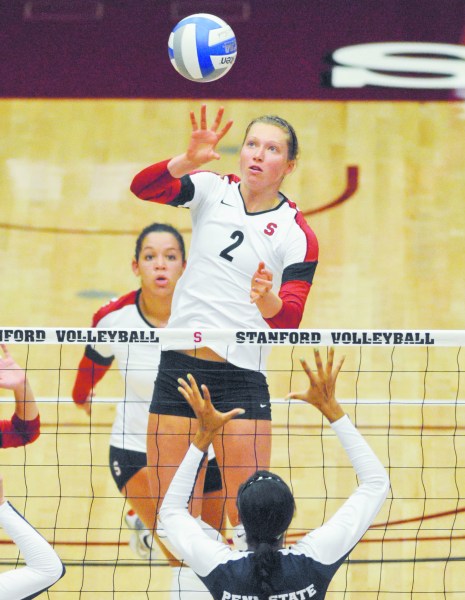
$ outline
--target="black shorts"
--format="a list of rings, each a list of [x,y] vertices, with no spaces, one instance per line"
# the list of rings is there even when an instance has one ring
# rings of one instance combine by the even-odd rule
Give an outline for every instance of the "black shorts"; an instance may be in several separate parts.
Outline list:
[[[110,445],[109,460],[110,469],[114,480],[120,492],[129,480],[143,468],[147,466],[147,458],[146,453],[130,450],[123,449]]]
[[[162,351],[150,409],[150,413],[195,418],[195,414],[187,402],[178,390],[179,385],[178,380],[179,376],[185,379],[188,373],[194,376],[199,386],[204,384],[208,387],[212,401],[216,409],[223,413],[235,408],[243,408],[245,412],[236,419],[261,420],[271,420],[271,408],[269,390],[265,376],[259,372],[238,367],[230,363],[203,360],[175,351]]]
[[[147,466],[147,458],[146,453],[118,448],[110,445],[109,459],[110,469],[114,480],[120,492],[122,491],[127,482],[143,468]],[[216,458],[213,458],[208,461],[204,485],[204,493],[218,491],[222,489],[222,480],[220,470]]]

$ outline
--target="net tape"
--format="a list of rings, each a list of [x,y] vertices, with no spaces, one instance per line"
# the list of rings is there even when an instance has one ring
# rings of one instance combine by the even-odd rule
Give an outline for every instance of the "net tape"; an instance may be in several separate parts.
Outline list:
[[[0,327],[0,343],[15,343],[20,344],[39,343],[48,344],[143,343],[155,343],[160,344],[177,342],[190,343],[194,346],[218,342],[229,344],[326,346],[350,345],[359,346],[371,345],[382,346],[465,346],[465,330],[403,330],[297,329],[271,329],[255,330],[215,329],[150,329],[146,328],[134,329],[74,328],[34,328]]]

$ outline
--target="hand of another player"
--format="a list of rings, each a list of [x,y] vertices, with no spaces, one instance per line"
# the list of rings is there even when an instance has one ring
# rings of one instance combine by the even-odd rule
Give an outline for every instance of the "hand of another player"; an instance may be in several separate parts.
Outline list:
[[[212,160],[217,160],[221,157],[215,149],[218,143],[231,128],[233,121],[229,121],[219,130],[224,112],[223,106],[218,110],[217,115],[212,125],[209,128],[207,124],[206,105],[202,104],[200,114],[200,127],[197,121],[194,111],[190,111],[190,118],[192,126],[192,131],[190,140],[186,154],[187,159],[192,163],[199,166]]]
[[[240,414],[244,414],[244,410],[240,408],[233,409],[226,413],[222,413],[216,410],[211,401],[209,391],[206,385],[201,386],[202,394],[195,379],[190,373],[187,376],[188,381],[181,378],[178,379],[179,386],[178,389],[194,411],[198,424],[198,429],[194,438],[194,444],[201,450],[205,452],[212,440],[221,428],[229,421]]]
[[[256,271],[253,276],[251,281],[250,302],[255,303],[259,300],[263,298],[272,288],[273,279],[273,275],[270,271],[266,269],[264,262],[260,262]]]
[[[0,357],[0,388],[12,390],[24,388],[26,377],[25,371],[16,363],[5,345],[1,344],[0,346],[4,354],[3,358]]]
[[[328,357],[325,367],[323,364],[319,351],[315,348],[314,352],[316,368],[316,372],[311,370],[307,362],[301,358],[301,363],[308,377],[310,385],[306,391],[298,392],[292,392],[286,396],[289,399],[297,399],[302,400],[314,406],[331,422],[338,420],[345,414],[335,397],[336,380],[343,364],[345,357],[340,358],[333,367],[334,355],[334,348],[329,348]]]

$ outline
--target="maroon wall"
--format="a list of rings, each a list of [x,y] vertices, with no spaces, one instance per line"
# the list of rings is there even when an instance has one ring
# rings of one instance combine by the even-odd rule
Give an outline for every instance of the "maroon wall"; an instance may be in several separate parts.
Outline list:
[[[171,3],[166,0],[103,0],[105,9],[102,20],[91,22],[26,21],[23,17],[24,0],[0,0],[0,45],[2,49],[0,64],[0,97],[54,97],[235,98],[344,99],[445,99],[451,95],[448,91],[409,90],[370,86],[358,89],[337,89],[326,87],[322,81],[330,69],[329,55],[338,47],[362,43],[385,41],[426,41],[460,44],[465,14],[463,0],[391,0],[387,2],[364,0],[249,0],[251,10],[249,21],[231,23],[238,41],[238,58],[232,70],[222,80],[205,84],[189,82],[175,72],[167,57],[167,40],[174,23],[170,14]],[[217,0],[215,14],[227,19],[229,3]],[[202,12],[202,2],[198,1],[198,12]]]

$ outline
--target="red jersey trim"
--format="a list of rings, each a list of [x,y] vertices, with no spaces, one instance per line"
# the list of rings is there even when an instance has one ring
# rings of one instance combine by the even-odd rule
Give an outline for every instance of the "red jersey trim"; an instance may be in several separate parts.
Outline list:
[[[153,201],[164,204],[170,203],[179,193],[181,189],[181,180],[172,176],[166,167],[171,159],[167,160],[154,164],[144,169],[135,176],[130,187],[131,192],[139,198],[143,200]]]
[[[283,304],[280,311],[273,317],[265,320],[271,328],[288,329],[298,328],[302,319],[306,301],[311,287],[310,283],[303,281],[290,281],[283,284],[279,292],[279,296],[282,300]]]
[[[102,307],[94,314],[92,322],[92,327],[96,327],[99,322],[105,317],[113,312],[117,311],[126,306],[136,304],[137,297],[139,290],[136,290],[122,296],[116,300],[112,300],[106,304]]]

